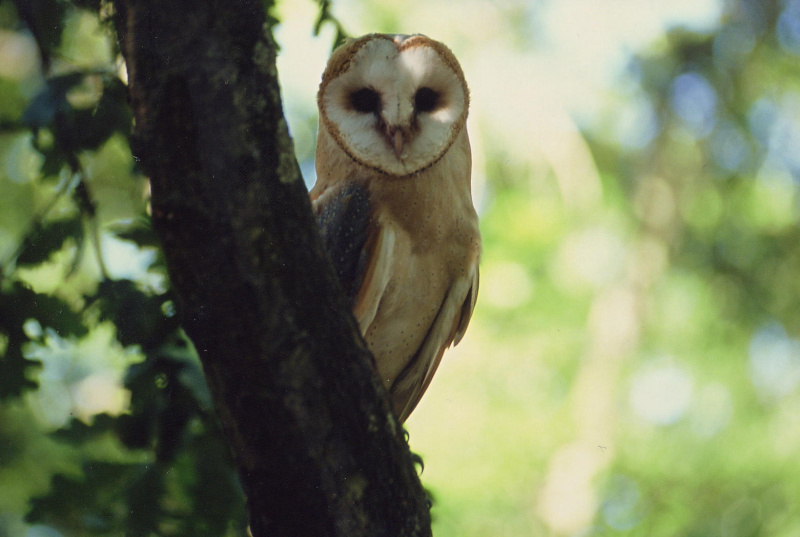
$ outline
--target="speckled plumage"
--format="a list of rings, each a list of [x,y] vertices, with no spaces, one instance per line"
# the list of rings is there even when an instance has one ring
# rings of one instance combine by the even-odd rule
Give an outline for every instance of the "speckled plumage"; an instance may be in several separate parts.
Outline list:
[[[426,37],[373,34],[349,41],[334,52],[323,75],[318,98],[320,121],[316,159],[317,182],[310,194],[325,241],[343,285],[351,299],[355,317],[376,360],[377,372],[391,396],[396,413],[402,422],[407,418],[428,386],[446,348],[462,339],[477,298],[480,243],[478,224],[470,193],[471,153],[465,125],[469,101],[468,91],[460,65],[447,47]]]

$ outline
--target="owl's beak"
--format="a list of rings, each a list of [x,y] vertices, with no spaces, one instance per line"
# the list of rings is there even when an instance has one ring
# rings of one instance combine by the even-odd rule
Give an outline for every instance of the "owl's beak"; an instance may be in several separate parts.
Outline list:
[[[405,146],[407,135],[407,129],[401,126],[392,125],[384,127],[384,136],[387,142],[393,150],[396,157],[399,161],[403,159],[403,150]]]
[[[402,130],[396,130],[392,138],[392,145],[397,159],[402,161],[402,152],[404,144],[404,138]]]

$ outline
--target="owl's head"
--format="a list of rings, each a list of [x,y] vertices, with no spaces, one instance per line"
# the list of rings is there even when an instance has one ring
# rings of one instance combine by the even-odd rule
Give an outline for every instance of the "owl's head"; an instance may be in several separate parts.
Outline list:
[[[412,175],[436,163],[448,150],[465,125],[469,101],[468,88],[461,68],[451,51],[443,44],[421,35],[399,35],[372,34],[347,42],[334,52],[324,72],[318,95],[321,125],[349,157],[363,165],[389,175],[401,177]]]

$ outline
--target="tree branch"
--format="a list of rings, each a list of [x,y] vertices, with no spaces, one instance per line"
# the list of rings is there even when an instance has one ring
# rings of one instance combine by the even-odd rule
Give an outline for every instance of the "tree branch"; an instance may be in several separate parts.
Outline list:
[[[403,536],[430,535],[429,509],[402,432],[371,366],[372,358],[359,334],[322,247],[282,113],[272,37],[266,25],[263,3],[255,0],[117,0],[114,20],[129,73],[129,89],[135,115],[134,152],[151,178],[153,223],[162,241],[172,283],[180,297],[183,325],[199,352],[223,427],[241,474],[251,514],[253,536]]]

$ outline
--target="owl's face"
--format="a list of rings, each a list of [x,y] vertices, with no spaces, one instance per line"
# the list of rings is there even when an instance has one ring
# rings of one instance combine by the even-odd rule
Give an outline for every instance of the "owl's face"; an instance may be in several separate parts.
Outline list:
[[[335,51],[326,68],[318,95],[321,125],[350,157],[362,165],[389,175],[402,177],[414,174],[436,163],[447,151],[465,124],[469,97],[465,80],[457,60],[445,46],[424,36],[399,36],[371,34],[347,43]]]

